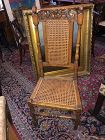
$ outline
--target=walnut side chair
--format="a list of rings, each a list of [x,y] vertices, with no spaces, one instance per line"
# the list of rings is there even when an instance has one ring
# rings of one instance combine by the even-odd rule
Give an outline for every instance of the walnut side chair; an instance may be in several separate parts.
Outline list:
[[[21,65],[22,64],[23,56],[24,54],[25,56],[25,51],[28,50],[28,45],[29,47],[28,43],[27,38],[26,36],[25,38],[20,27],[22,25],[19,24],[17,19],[14,19],[11,23],[11,25],[14,37],[15,38],[16,44],[19,50],[20,64]]]
[[[77,83],[78,67],[79,53],[81,38],[81,29],[83,21],[83,7],[72,8],[69,6],[65,7],[61,6],[63,7],[44,8],[39,11],[38,12],[36,7],[33,8],[34,12],[33,13],[33,24],[35,25],[35,29],[37,42],[39,62],[41,72],[41,76],[38,81],[31,95],[28,100],[28,104],[30,108],[30,113],[32,116],[33,121],[33,125],[37,125],[38,123],[38,115],[56,117],[64,118],[73,120],[74,124],[74,129],[78,129],[77,128],[80,122],[80,115],[82,110],[82,106],[81,102]],[[43,66],[53,66],[66,67],[69,69],[73,69],[74,71],[74,76],[73,78],[67,77],[44,77],[43,70]],[[42,22],[43,26],[44,41],[45,51],[45,62],[42,62],[41,54],[40,49],[40,42],[38,28],[39,21]],[[75,58],[74,62],[75,63],[71,62],[72,48],[73,35],[74,27],[74,22],[76,22],[78,26],[77,38],[76,43]],[[61,110],[69,112],[69,115],[57,115],[59,114],[54,115],[53,113],[53,109]],[[49,107],[50,108],[52,112],[51,114],[46,111]],[[41,107],[44,109],[37,109]]]

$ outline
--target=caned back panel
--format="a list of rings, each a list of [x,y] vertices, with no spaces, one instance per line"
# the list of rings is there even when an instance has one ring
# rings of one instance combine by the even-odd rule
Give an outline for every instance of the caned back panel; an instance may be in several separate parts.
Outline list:
[[[41,70],[41,76],[43,76],[43,66],[52,66],[69,67],[74,69],[74,73],[76,78],[77,76],[78,67],[79,51],[81,39],[81,29],[83,21],[83,9],[82,5],[81,7],[77,5],[77,7],[74,7],[74,8],[70,6],[47,8],[43,9],[38,12],[36,7],[33,8],[33,22],[35,26],[36,37],[37,41],[38,51],[38,60],[39,66]],[[38,28],[39,21],[42,22],[43,31],[44,39],[45,53],[45,57],[46,59],[44,63],[42,63],[40,49],[40,42]],[[74,51],[72,51],[74,28],[74,22],[77,22],[78,27],[77,32],[76,38],[75,51],[75,58],[74,63],[73,65],[71,61],[72,53]]]
[[[73,30],[73,22],[74,21],[70,22],[66,19],[56,19],[52,20],[47,20],[43,22],[43,32],[44,42],[45,52],[45,56],[47,64],[49,64],[49,66],[65,66],[70,64],[71,63],[72,47],[72,38],[73,34],[72,36]]]

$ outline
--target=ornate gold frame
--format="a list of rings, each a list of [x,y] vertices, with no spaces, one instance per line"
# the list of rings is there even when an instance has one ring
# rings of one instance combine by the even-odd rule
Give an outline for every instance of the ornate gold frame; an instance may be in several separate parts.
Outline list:
[[[80,5],[84,7],[84,17],[82,29],[81,42],[80,58],[79,75],[85,75],[90,73],[90,68],[91,52],[91,48],[92,32],[93,15],[93,9],[94,5],[92,4],[82,4]],[[38,52],[36,43],[35,32],[33,23],[32,18],[32,11],[30,10],[23,10],[23,15],[24,21],[26,32],[28,38],[29,44],[29,48],[32,62],[33,68],[36,74],[37,71],[37,76],[41,75],[40,74],[38,69],[39,69],[37,61],[38,59],[37,54],[38,56]],[[72,70],[71,72],[66,69],[62,69],[64,70],[59,70],[50,72],[46,72],[44,73],[46,77],[47,76],[52,75],[52,76],[59,75],[65,76],[72,75]],[[74,8],[78,6],[76,5],[72,5],[70,6]]]

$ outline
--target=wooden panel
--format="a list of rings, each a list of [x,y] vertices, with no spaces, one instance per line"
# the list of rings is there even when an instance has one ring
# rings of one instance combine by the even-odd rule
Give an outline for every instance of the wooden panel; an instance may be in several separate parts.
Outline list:
[[[8,132],[7,137],[8,135],[8,140],[20,140],[20,139],[15,129],[10,123],[9,121],[8,123]]]
[[[93,2],[98,3],[104,3],[105,1],[105,0],[96,0]]]
[[[3,22],[7,21],[6,20],[6,17],[4,9],[3,11],[0,11],[0,23]]]
[[[3,11],[0,11],[0,27],[2,28],[3,32],[3,33],[5,36],[6,40],[8,43],[7,44],[11,45],[15,42],[14,39],[13,35],[9,21],[8,16],[6,14],[5,10],[1,10]]]

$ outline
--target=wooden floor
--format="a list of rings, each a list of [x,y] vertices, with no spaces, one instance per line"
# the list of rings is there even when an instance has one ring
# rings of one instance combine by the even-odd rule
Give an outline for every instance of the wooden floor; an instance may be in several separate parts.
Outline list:
[[[21,140],[18,136],[16,130],[15,132],[15,128],[13,128],[13,127],[8,121],[8,131],[7,136],[8,140]]]

